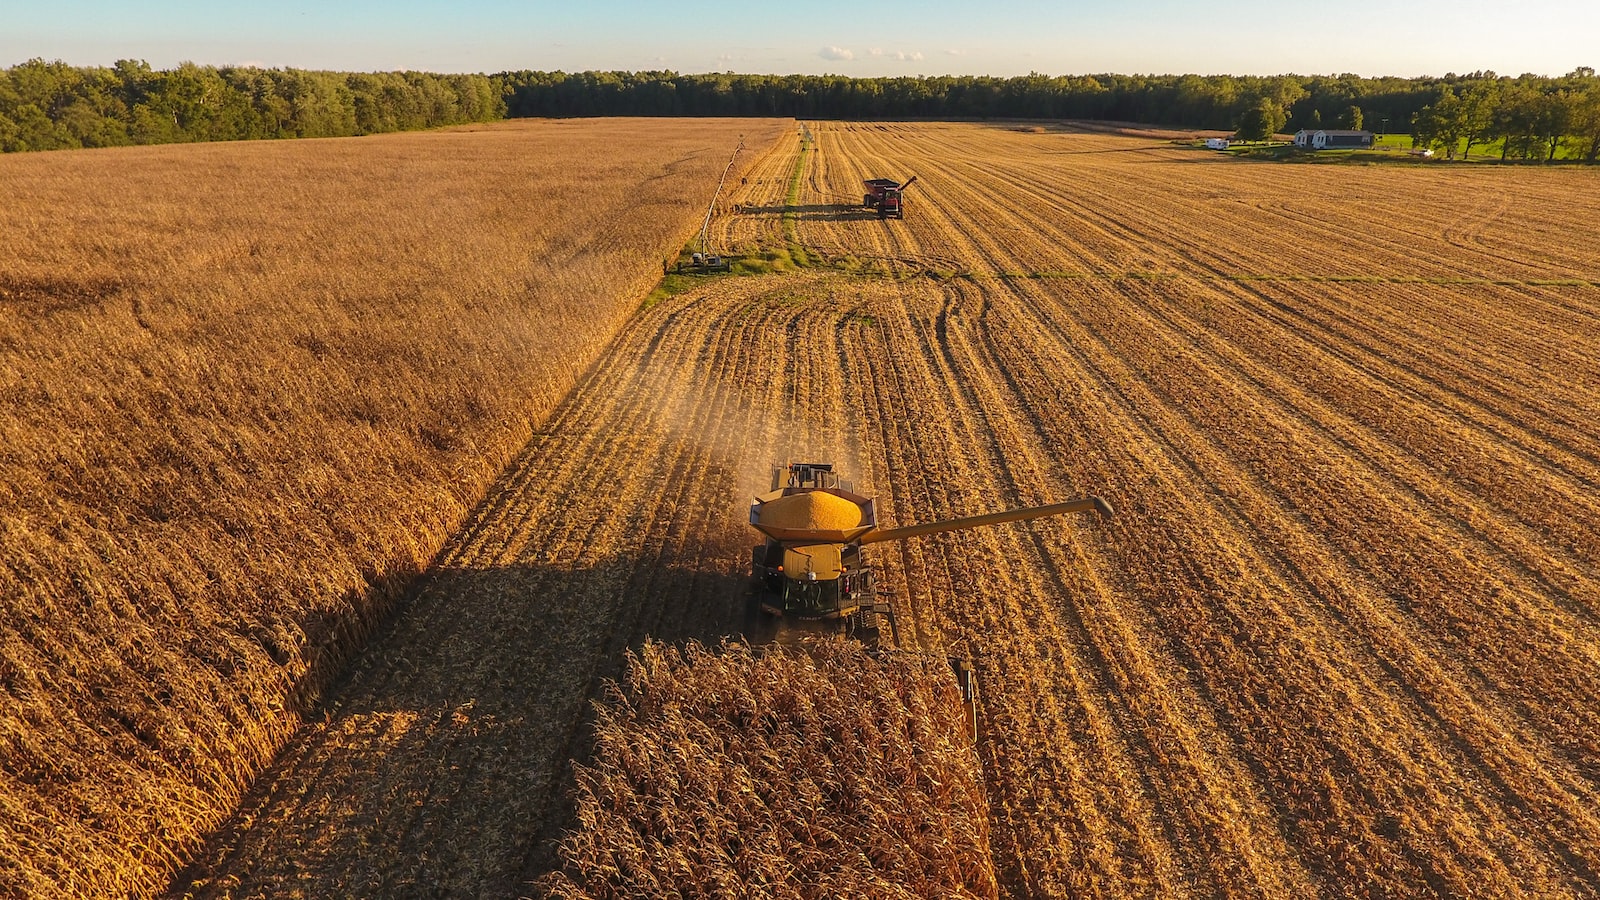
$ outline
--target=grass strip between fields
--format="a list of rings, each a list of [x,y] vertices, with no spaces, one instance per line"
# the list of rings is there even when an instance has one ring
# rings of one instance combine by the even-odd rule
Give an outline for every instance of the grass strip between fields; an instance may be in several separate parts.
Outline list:
[[[782,215],[783,229],[790,256],[799,266],[806,266],[809,262],[807,254],[798,237],[796,214],[807,155],[812,150],[812,142],[809,136],[801,138],[801,146],[790,175],[785,201],[785,209]]]

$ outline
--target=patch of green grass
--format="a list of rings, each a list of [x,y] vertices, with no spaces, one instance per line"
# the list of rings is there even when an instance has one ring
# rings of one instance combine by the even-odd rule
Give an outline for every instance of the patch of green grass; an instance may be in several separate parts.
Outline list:
[[[665,300],[690,290],[696,286],[698,276],[674,274],[666,274],[645,299],[641,306],[641,310],[647,310]]]
[[[1002,272],[997,276],[1003,279],[1084,279],[1094,277],[1091,273],[1043,270],[1031,272]]]
[[[741,254],[733,261],[732,270],[735,275],[743,276],[760,275],[787,272],[812,265],[812,260],[801,247],[792,247],[754,249]]]
[[[1243,154],[1255,158],[1266,158],[1318,164],[1392,164],[1415,165],[1430,164],[1449,159],[1443,150],[1436,150],[1433,157],[1421,157],[1420,152],[1423,148],[1414,145],[1412,135],[1405,133],[1374,135],[1373,147],[1368,149],[1307,151],[1297,149],[1290,153],[1278,155],[1249,153]],[[1500,163],[1504,144],[1504,139],[1473,143],[1470,157],[1464,155],[1467,143],[1463,139],[1458,142],[1454,158],[1455,162]],[[1582,152],[1569,144],[1564,144],[1557,149],[1556,162],[1580,160]],[[1503,162],[1516,164],[1535,164],[1545,162],[1541,153],[1537,159],[1525,160],[1512,156]]]
[[[829,259],[828,263],[831,267],[843,272],[852,273],[865,273],[875,262],[871,260],[864,260],[852,254],[843,254]]]
[[[782,220],[786,247],[745,246],[725,255],[731,266],[726,273],[666,274],[660,283],[644,301],[643,308],[647,309],[663,300],[689,289],[697,278],[718,277],[723,274],[738,276],[753,276],[788,272],[821,264],[798,240],[795,211],[798,201],[806,157],[811,148],[809,141],[802,139],[802,144],[790,177]],[[687,244],[679,253],[677,267],[689,266],[696,248]]]
[[[1273,142],[1245,142],[1236,140],[1231,142],[1229,147],[1225,152],[1241,158],[1260,159],[1281,159],[1289,157],[1299,151],[1292,144]]]
[[[796,214],[806,158],[811,149],[810,142],[802,138],[801,148],[791,172],[785,203],[786,207],[782,219],[785,236],[791,245],[799,245],[796,229]]]

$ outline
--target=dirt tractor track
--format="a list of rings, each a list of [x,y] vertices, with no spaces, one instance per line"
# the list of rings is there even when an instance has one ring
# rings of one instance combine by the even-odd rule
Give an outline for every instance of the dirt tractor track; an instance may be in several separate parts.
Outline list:
[[[825,264],[790,275],[713,279],[635,315],[438,560],[409,608],[365,656],[324,723],[307,728],[174,891],[201,895],[517,894],[555,862],[545,842],[567,826],[565,792],[596,686],[643,637],[714,640],[741,627],[750,533],[743,509],[774,461],[830,458],[877,498],[882,521],[912,523],[1101,492],[1120,508],[1110,524],[1050,520],[881,546],[876,558],[918,646],[970,653],[983,673],[980,725],[996,873],[1012,896],[1586,895],[1600,890],[1600,295],[1600,246],[1580,230],[1600,217],[1600,186],[1587,171],[1249,165],[1134,137],[970,125],[820,125],[801,163],[799,202],[784,212],[798,147],[785,143],[758,163],[731,200],[751,212],[717,219],[725,244],[799,244]],[[904,222],[846,208],[864,177],[914,175]]]

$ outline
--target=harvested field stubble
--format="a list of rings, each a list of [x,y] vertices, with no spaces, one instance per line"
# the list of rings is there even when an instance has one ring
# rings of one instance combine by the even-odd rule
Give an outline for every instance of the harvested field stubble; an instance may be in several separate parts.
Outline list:
[[[972,641],[985,668],[984,754],[1001,888],[1020,895],[1593,895],[1600,890],[1600,528],[1600,247],[1584,233],[1600,211],[1597,173],[1253,165],[1105,134],[1026,135],[986,126],[822,124],[799,208],[835,210],[799,219],[799,237],[814,255],[892,260],[903,302],[866,304],[840,332],[849,410],[860,407],[867,481],[891,487],[878,509],[890,521],[975,512],[976,497],[1035,503],[1082,491],[1108,492],[1122,514],[1103,528],[1044,523],[900,546],[914,629]],[[920,174],[905,223],[884,224],[847,208],[861,178],[903,170]],[[769,216],[730,221],[733,237],[777,232]]]
[[[0,711],[0,895],[142,896],[160,889],[297,726],[299,716],[501,468],[655,281],[658,260],[683,242],[741,134],[757,148],[781,132],[776,122],[516,122],[484,129],[339,140],[174,146],[8,156],[0,160]]]
[[[627,673],[600,710],[593,758],[577,772],[577,827],[561,844],[564,871],[546,878],[542,888],[558,898],[625,898],[666,896],[811,898],[860,897],[996,897],[997,887],[989,856],[986,806],[977,759],[963,730],[964,714],[944,660],[902,656],[874,659],[855,643],[827,642],[754,654],[742,643],[710,651],[692,643],[683,651],[652,642],[630,657]]]

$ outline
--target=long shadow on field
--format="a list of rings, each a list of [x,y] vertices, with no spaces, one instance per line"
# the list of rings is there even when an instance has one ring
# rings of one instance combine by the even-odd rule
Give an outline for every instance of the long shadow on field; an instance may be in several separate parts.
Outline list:
[[[652,546],[634,557],[613,556],[591,565],[536,563],[480,568],[437,568],[429,572],[391,627],[379,636],[326,706],[324,726],[307,729],[262,779],[228,827],[211,841],[203,858],[174,882],[173,893],[202,897],[300,894],[313,896],[440,895],[491,897],[526,894],[526,882],[555,864],[552,843],[570,824],[571,758],[587,758],[592,706],[604,679],[620,675],[627,651],[648,637],[713,642],[743,627],[747,594],[741,559],[675,560],[664,546]]]
[[[1096,155],[1134,153],[1144,153],[1148,151],[1159,150],[1190,149],[1167,142],[1168,143],[1132,147],[1089,150],[1059,150],[1043,151],[1042,155]]]
[[[790,206],[780,204],[767,206],[744,206],[743,213],[750,215],[776,215],[791,214],[795,219],[811,221],[852,221],[878,218],[876,211],[859,206],[836,202],[835,204],[806,204]]]

